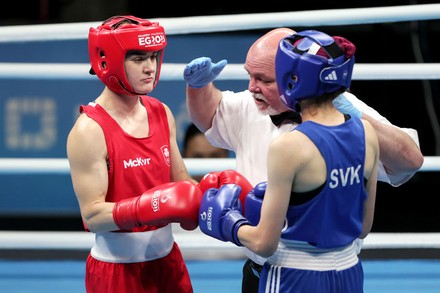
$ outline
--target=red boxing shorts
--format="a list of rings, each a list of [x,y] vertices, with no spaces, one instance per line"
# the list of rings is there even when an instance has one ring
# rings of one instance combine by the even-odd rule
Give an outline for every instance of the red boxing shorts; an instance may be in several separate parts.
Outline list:
[[[149,261],[133,263],[113,263],[100,261],[89,255],[86,262],[86,271],[85,284],[87,293],[108,293],[112,292],[125,293],[141,292],[156,293],[192,293],[193,289],[187,268],[182,256],[180,249],[176,243],[174,243],[171,252],[164,257]]]

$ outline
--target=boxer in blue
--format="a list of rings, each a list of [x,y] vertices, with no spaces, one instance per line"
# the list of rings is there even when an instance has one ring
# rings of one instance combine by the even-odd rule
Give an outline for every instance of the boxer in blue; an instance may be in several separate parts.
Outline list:
[[[375,130],[368,121],[339,112],[332,103],[334,99],[349,88],[355,59],[355,46],[345,38],[329,36],[319,31],[307,30],[282,39],[276,55],[276,78],[281,100],[291,110],[301,113],[302,122],[294,130],[281,134],[270,144],[267,162],[267,181],[256,185],[246,198],[246,208],[243,213],[238,196],[241,190],[237,185],[227,184],[217,189],[211,189],[204,193],[199,212],[199,226],[203,233],[223,241],[230,241],[240,246],[244,246],[257,254],[267,258],[262,270],[259,285],[259,292],[298,292],[315,293],[363,292],[364,279],[362,265],[357,255],[355,241],[366,237],[371,230],[374,214],[379,156],[379,143]],[[261,205],[261,214],[255,212]]]

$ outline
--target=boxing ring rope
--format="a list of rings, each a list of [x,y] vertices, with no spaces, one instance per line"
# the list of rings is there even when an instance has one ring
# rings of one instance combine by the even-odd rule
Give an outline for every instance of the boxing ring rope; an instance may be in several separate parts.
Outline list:
[[[51,80],[96,80],[96,76],[89,75],[90,64],[83,64],[61,63],[52,64],[48,63],[0,63],[0,78]],[[354,65],[352,80],[436,80],[440,79],[440,67],[438,63],[403,63],[389,64],[375,63],[364,64],[360,63]],[[243,64],[228,64],[216,80],[247,80],[248,76],[245,70]],[[164,63],[161,70],[161,81],[170,81],[183,80],[182,72],[186,64],[174,63]],[[411,70],[406,69],[411,68]]]
[[[435,20],[440,18],[440,4],[421,4],[419,5],[393,6],[384,7],[340,9],[270,13],[245,14],[151,19],[161,23],[166,29],[167,34],[187,34],[259,29],[286,26],[290,27],[331,26],[393,22],[418,21],[423,20]],[[78,23],[10,26],[0,27],[0,42],[20,42],[87,39],[89,27],[97,27],[101,22],[82,22]],[[96,78],[88,74],[89,64],[59,64],[29,63],[0,63],[0,78],[53,79],[91,79]],[[412,64],[403,63],[399,64],[355,64],[353,75],[353,80],[365,80],[440,79],[440,67],[434,63]],[[247,76],[242,64],[229,64],[218,78],[220,80],[246,80]],[[183,80],[182,75],[184,64],[170,64],[164,63],[161,75],[161,80]],[[407,65],[411,65],[411,71],[403,70]]]
[[[35,252],[51,250],[64,251],[81,251],[87,254],[93,245],[94,239],[94,234],[87,232],[80,231],[74,232],[38,232],[30,231],[26,232],[6,231],[0,231],[0,250],[14,251],[23,250],[31,250]],[[229,242],[223,242],[205,235],[198,229],[191,231],[184,231],[174,226],[174,238],[180,247],[185,259],[197,260],[216,259],[238,259],[245,258],[242,249]],[[440,249],[440,233],[370,233],[364,241],[362,251],[368,250],[391,249]]]
[[[260,29],[286,26],[291,27],[332,26],[410,21],[439,19],[440,13],[440,4],[420,4],[418,5],[392,6],[385,7],[338,9],[269,13],[242,14],[228,15],[204,16],[150,19],[158,22],[165,27],[167,35],[182,34],[222,32],[230,31]],[[89,28],[98,26],[102,22],[82,22],[78,23],[54,24],[12,26],[0,27],[0,42],[48,41],[53,40],[65,40],[86,39]]]
[[[190,34],[273,28],[274,27],[297,27],[330,26],[430,20],[440,19],[440,4],[422,4],[414,5],[367,8],[322,10],[275,13],[266,13],[153,19],[161,23],[166,29],[167,34]],[[93,234],[86,232],[68,232],[0,231],[0,250],[72,250],[89,251],[93,242]],[[102,22],[86,22],[81,23],[11,26],[0,27],[0,43],[11,42],[56,41],[82,39],[86,39],[89,27],[95,27]],[[97,78],[88,74],[89,64],[0,63],[0,78],[29,79],[52,79],[84,80]],[[440,65],[435,63],[399,64],[356,64],[353,73],[353,80],[440,80]],[[206,236],[198,231],[183,231],[175,225],[175,238],[186,256],[192,258],[242,258],[243,254],[241,249],[230,243],[219,241]],[[365,240],[363,249],[427,248],[440,250],[440,233],[371,233]],[[68,174],[70,169],[66,158],[0,158],[0,174]],[[204,174],[214,170],[235,169],[235,159],[183,159],[191,175]],[[220,80],[247,80],[247,75],[243,68],[243,64],[229,64],[218,78]],[[183,80],[182,75],[184,64],[176,64],[164,63],[161,74],[161,80]],[[425,156],[425,160],[420,172],[440,172],[440,156]],[[409,66],[412,70],[401,70]]]
[[[64,158],[0,158],[0,175],[3,174],[70,174],[68,160]],[[216,169],[217,170],[235,169],[236,165],[235,158],[215,159],[204,158],[200,159],[184,158],[184,161],[190,174],[193,175],[203,175]],[[425,172],[440,171],[440,156],[425,156],[423,165],[418,172]]]

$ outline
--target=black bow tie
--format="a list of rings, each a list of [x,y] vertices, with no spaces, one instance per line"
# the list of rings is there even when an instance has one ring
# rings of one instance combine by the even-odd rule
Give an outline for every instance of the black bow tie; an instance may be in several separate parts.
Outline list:
[[[301,116],[299,112],[289,111],[287,111],[277,115],[271,115],[270,117],[274,125],[279,126],[282,122],[287,121],[296,122],[294,123],[300,124],[302,121]]]

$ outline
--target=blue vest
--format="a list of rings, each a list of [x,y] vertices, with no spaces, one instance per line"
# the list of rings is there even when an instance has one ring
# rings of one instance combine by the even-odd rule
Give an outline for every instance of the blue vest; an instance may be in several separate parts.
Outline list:
[[[348,245],[358,237],[362,231],[364,210],[364,202],[367,196],[364,183],[365,143],[365,135],[362,122],[357,118],[352,118],[339,126],[325,126],[311,121],[307,121],[297,126],[293,131],[300,131],[312,140],[319,150],[326,163],[327,175],[327,180],[323,188],[317,196],[302,204],[289,206],[286,217],[286,225],[282,232],[281,239],[290,240],[305,241],[319,248],[334,248]],[[294,195],[290,203],[295,203]]]

